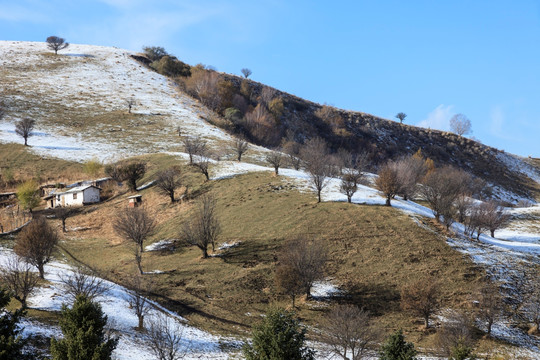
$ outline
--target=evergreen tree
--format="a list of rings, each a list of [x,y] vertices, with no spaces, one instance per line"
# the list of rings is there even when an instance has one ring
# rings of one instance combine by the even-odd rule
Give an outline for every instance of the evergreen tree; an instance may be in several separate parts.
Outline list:
[[[7,311],[6,307],[10,301],[11,295],[5,290],[0,287],[0,360],[26,359],[27,358],[23,355],[22,350],[26,342],[20,335],[22,329],[18,327],[18,323],[24,311],[22,310],[17,310],[14,312]]]
[[[399,330],[388,337],[384,344],[382,345],[379,353],[381,360],[416,360],[415,356],[417,353],[414,347],[414,343],[406,342],[401,330]]]
[[[269,310],[261,324],[254,328],[252,344],[244,344],[243,351],[244,355],[247,360],[314,360],[314,351],[304,345],[306,329],[300,325],[299,320],[294,317],[294,313],[278,308]]]
[[[59,340],[51,339],[51,353],[54,360],[110,360],[112,352],[116,347],[118,339],[112,338],[108,338],[105,333],[104,328],[107,322],[107,317],[103,312],[100,305],[91,301],[88,298],[78,295],[71,309],[64,304],[62,307],[60,325],[64,338]]]

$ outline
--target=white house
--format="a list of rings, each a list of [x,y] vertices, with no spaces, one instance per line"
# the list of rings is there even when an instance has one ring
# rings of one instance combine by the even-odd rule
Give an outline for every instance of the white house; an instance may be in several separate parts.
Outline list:
[[[54,208],[60,206],[81,206],[87,204],[100,202],[100,193],[101,189],[93,185],[81,185],[83,186],[73,187],[66,191],[59,193],[54,193],[44,198],[47,203],[47,208]]]

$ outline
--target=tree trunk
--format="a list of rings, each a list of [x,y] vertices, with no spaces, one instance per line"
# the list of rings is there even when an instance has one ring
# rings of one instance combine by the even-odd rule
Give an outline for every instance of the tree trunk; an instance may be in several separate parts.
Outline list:
[[[65,234],[66,230],[66,226],[65,222],[66,224],[66,219],[62,219],[62,229]]]
[[[208,253],[206,248],[202,249],[203,253],[203,257],[204,259],[208,258]]]
[[[24,139],[24,145],[27,146],[28,146],[27,141],[27,136],[25,136]]]
[[[348,203],[351,203],[352,201],[352,196],[347,196],[348,200]]]
[[[321,201],[321,190],[318,190],[318,203],[322,202]]]
[[[176,202],[175,201],[174,195],[174,191],[169,194],[171,202],[172,203]]]
[[[493,239],[494,237],[495,230],[490,230],[491,236]]]
[[[140,315],[138,318],[138,330],[140,331],[144,330],[144,315]]]
[[[279,171],[279,167],[275,167],[275,175],[277,176]]]
[[[295,295],[291,295],[292,301],[292,307],[294,310],[295,306]]]
[[[387,206],[391,206],[391,197],[389,196],[387,196],[385,205]]]
[[[44,279],[44,264],[40,264],[36,267],[38,267],[39,275],[41,279]]]
[[[429,327],[429,316],[425,316],[424,318],[425,328],[428,329]]]

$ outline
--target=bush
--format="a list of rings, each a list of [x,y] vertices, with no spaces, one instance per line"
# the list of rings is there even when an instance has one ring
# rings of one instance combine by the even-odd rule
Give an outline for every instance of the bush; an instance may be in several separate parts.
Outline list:
[[[253,339],[251,344],[245,343],[243,347],[243,354],[247,360],[264,360],[268,359],[279,360],[310,360],[314,359],[314,351],[305,346],[305,339],[306,329],[300,325],[299,319],[295,318],[294,313],[278,308],[269,310],[262,322],[254,328],[253,335]]]
[[[417,353],[414,347],[414,344],[405,341],[405,339],[401,330],[399,330],[388,337],[384,344],[382,345],[379,353],[380,357],[380,360],[414,360]]]
[[[39,196],[39,189],[38,185],[35,181],[31,180],[25,182],[17,187],[17,198],[21,207],[32,212],[32,209],[39,205],[41,200]]]
[[[179,60],[174,57],[166,55],[158,60],[151,62],[150,66],[159,73],[166,76],[180,76],[187,77],[191,76],[191,70],[190,66]]]

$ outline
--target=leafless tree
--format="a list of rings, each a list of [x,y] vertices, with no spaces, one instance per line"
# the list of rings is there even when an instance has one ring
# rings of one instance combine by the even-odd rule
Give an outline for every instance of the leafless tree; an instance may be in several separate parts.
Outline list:
[[[362,173],[354,169],[348,169],[341,177],[340,192],[347,196],[348,203],[351,203],[352,197],[357,190],[360,182],[362,178]]]
[[[62,222],[62,230],[65,234],[66,230],[66,220],[70,217],[74,215],[77,211],[75,208],[71,207],[60,206],[56,208],[55,207],[54,211],[56,218],[60,219]]]
[[[305,238],[295,238],[287,241],[283,247],[279,257],[280,266],[284,266],[289,267],[295,271],[298,275],[302,286],[302,292],[306,294],[309,299],[310,295],[310,290],[314,282],[320,279],[324,276],[325,266],[327,259],[327,250],[321,241],[315,240],[309,240]]]
[[[452,206],[461,194],[468,193],[467,185],[471,183],[471,176],[467,173],[450,166],[446,166],[429,172],[425,177],[419,191],[423,198],[430,206],[437,220],[440,221],[444,211],[449,211],[444,207]]]
[[[205,140],[199,135],[193,136],[186,136],[182,137],[182,142],[184,146],[185,151],[188,153],[190,161],[190,165],[194,164],[193,163],[193,159],[195,155],[201,154],[206,152],[207,144]]]
[[[458,312],[454,312],[447,316],[445,322],[437,332],[436,343],[442,351],[444,355],[451,359],[455,359],[455,355],[456,351],[460,351],[460,353],[468,358],[472,353],[474,343],[473,336],[474,323],[470,317],[463,313]]]
[[[423,278],[409,285],[403,286],[401,292],[401,305],[402,309],[410,311],[417,315],[423,317],[425,328],[429,328],[429,319],[439,308],[440,304],[439,299],[440,295],[438,282],[431,278]]]
[[[356,306],[352,305],[337,305],[331,310],[322,323],[322,341],[330,346],[331,352],[345,360],[357,360],[371,358],[367,353],[372,349],[376,348],[380,339],[380,333],[370,322],[370,317],[368,312],[360,309]]]
[[[195,161],[193,164],[198,171],[202,173],[205,177],[207,181],[210,180],[209,172],[210,166],[210,162],[211,164],[210,158],[206,153],[202,153],[195,156]]]
[[[175,203],[175,190],[181,186],[182,186],[182,175],[179,167],[172,167],[171,168],[158,172],[156,177],[156,181],[155,185],[160,192],[170,197],[171,203]]]
[[[76,270],[70,273],[64,273],[60,275],[60,281],[64,289],[65,294],[73,300],[78,296],[83,296],[91,301],[103,295],[108,291],[109,287],[102,278],[95,276],[91,270],[79,266]]]
[[[44,265],[50,261],[54,250],[58,242],[58,234],[47,222],[44,217],[38,217],[25,227],[18,236],[14,249],[15,253],[21,257],[26,261],[37,268],[39,272],[39,276],[44,280]]]
[[[284,142],[283,147],[282,145],[283,150],[287,156],[287,160],[288,162],[295,170],[299,170],[301,166],[300,149],[300,144],[293,140],[288,141]]]
[[[397,167],[395,162],[390,161],[385,164],[379,169],[378,176],[375,181],[376,188],[383,193],[386,199],[386,206],[391,206],[391,200],[400,192],[401,188],[401,184],[399,180]]]
[[[178,360],[183,358],[188,349],[182,345],[183,327],[174,319],[172,319],[162,314],[161,314],[150,322],[147,330],[144,334],[147,343],[155,355],[160,360]]]
[[[27,141],[30,136],[32,136],[32,130],[34,129],[36,121],[32,119],[26,118],[25,118],[15,123],[15,130],[16,134],[24,138],[24,146],[28,146]]]
[[[280,166],[282,165],[283,161],[283,157],[282,152],[278,149],[279,150],[274,150],[268,153],[265,157],[266,161],[272,165],[274,169],[275,175],[278,175]]]
[[[476,231],[476,239],[478,240],[483,231],[488,230],[486,220],[485,222],[486,214],[486,203],[481,203],[472,206],[469,210],[469,214],[465,221],[465,233],[469,235],[471,239]]]
[[[471,121],[463,114],[455,114],[450,120],[450,127],[457,135],[462,136],[468,134],[470,134],[472,131]]]
[[[477,294],[478,307],[477,312],[477,318],[486,325],[486,331],[488,336],[490,336],[493,324],[500,319],[503,307],[503,302],[501,294],[498,287],[494,283],[489,283],[480,288]]]
[[[474,203],[473,199],[466,193],[461,193],[457,198],[454,203],[458,223],[466,224],[467,217],[471,208],[473,207]]]
[[[55,52],[55,55],[57,55],[57,52],[66,48],[69,46],[69,43],[65,42],[65,39],[57,36],[50,36],[46,38],[47,46],[47,47]]]
[[[241,71],[245,78],[248,78],[252,73],[252,71],[250,69],[246,68],[242,68]]]
[[[137,181],[143,178],[146,172],[146,163],[142,161],[136,161],[125,164],[122,168],[124,173],[124,177],[128,183],[128,185],[131,191],[137,191]]]
[[[132,108],[137,105],[137,101],[133,98],[130,98],[126,100],[126,104],[128,107],[128,113],[131,113]]]
[[[398,112],[400,113],[397,113],[395,117],[400,120],[400,123],[403,123],[403,120],[408,116],[404,113],[402,112]]]
[[[303,294],[305,290],[303,281],[296,269],[290,265],[281,264],[276,268],[275,279],[275,284],[278,292],[291,297],[292,305],[293,309],[295,306],[295,301],[297,296]]]
[[[182,237],[188,244],[199,247],[203,254],[203,258],[208,258],[208,246],[212,244],[212,250],[215,251],[215,243],[221,231],[221,227],[217,216],[216,205],[216,201],[214,197],[210,195],[203,195],[198,205],[194,215],[189,220],[185,222],[182,231]]]
[[[113,228],[117,234],[125,240],[131,242],[135,245],[134,250],[135,260],[141,276],[143,273],[142,266],[141,266],[144,241],[153,234],[156,226],[154,218],[142,207],[138,207],[136,208],[126,208],[118,213],[115,218],[113,224]]]
[[[275,97],[277,92],[276,91],[276,90],[270,87],[267,86],[263,88],[261,92],[261,99],[264,104],[268,107],[268,105]]]
[[[504,208],[494,201],[487,201],[485,207],[485,216],[484,218],[485,226],[490,232],[491,237],[493,238],[495,234],[495,231],[508,225],[512,216],[505,212]]]
[[[138,325],[137,330],[142,331],[144,330],[144,320],[145,316],[149,313],[151,309],[151,305],[148,299],[144,295],[144,293],[148,293],[150,290],[150,283],[146,281],[140,276],[134,276],[129,282],[130,291],[128,293],[128,297],[127,301],[130,307],[138,318]]]
[[[249,149],[249,143],[245,140],[241,138],[236,138],[233,144],[233,149],[235,152],[237,156],[237,161],[241,162],[241,158],[244,153]]]
[[[326,143],[323,139],[317,137],[311,139],[301,148],[300,153],[306,169],[310,176],[310,181],[318,196],[318,202],[321,202],[321,192],[326,186],[330,177],[335,173],[334,168],[329,159],[329,155]]]
[[[402,196],[405,201],[415,196],[418,189],[418,185],[427,172],[427,167],[424,160],[414,155],[412,156],[407,156],[397,160],[395,164],[397,172],[398,180],[400,187],[398,195]]]
[[[14,298],[20,302],[22,309],[27,309],[27,298],[35,289],[39,281],[39,277],[32,270],[31,265],[19,257],[17,256],[10,256],[0,267],[0,280],[10,291]]]

